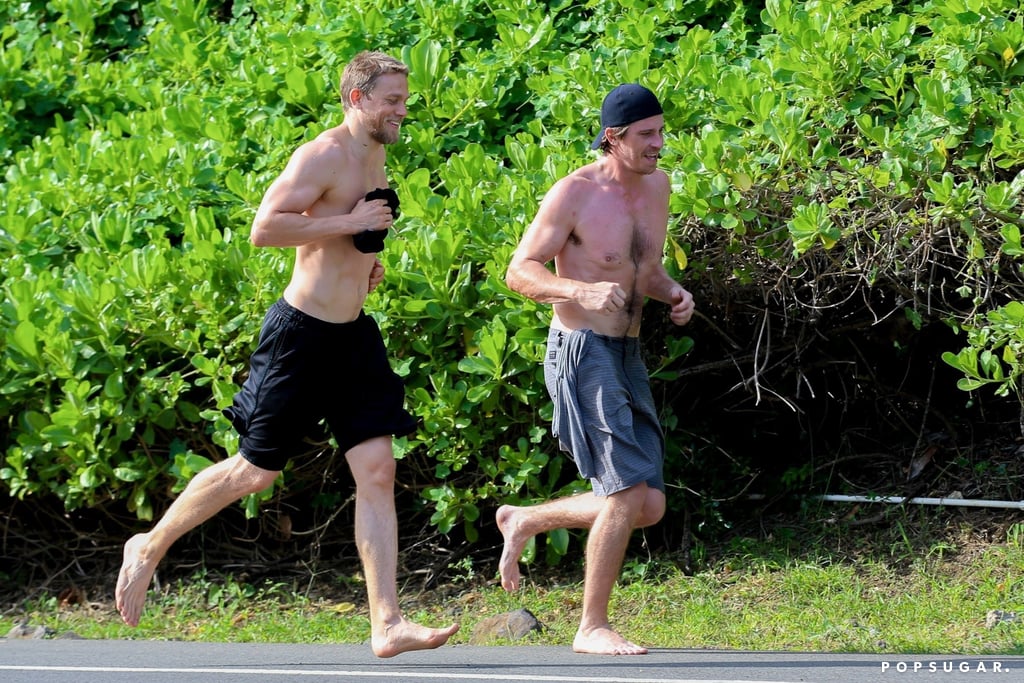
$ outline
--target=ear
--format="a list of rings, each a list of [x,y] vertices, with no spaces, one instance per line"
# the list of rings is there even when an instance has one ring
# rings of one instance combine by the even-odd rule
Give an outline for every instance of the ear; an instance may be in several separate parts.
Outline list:
[[[365,93],[358,88],[353,88],[349,94],[349,99],[353,106],[357,106],[361,104],[362,101],[365,97]]]

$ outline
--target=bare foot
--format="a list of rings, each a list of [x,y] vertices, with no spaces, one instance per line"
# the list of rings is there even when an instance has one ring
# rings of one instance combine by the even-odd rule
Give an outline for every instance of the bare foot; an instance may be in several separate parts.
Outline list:
[[[586,634],[578,630],[573,643],[573,650],[578,653],[614,655],[638,655],[647,654],[648,650],[625,639],[610,627],[602,627],[593,630]]]
[[[130,626],[137,626],[142,612],[147,592],[158,562],[148,560],[141,555],[146,541],[146,534],[138,534],[129,539],[124,546],[123,563],[119,573],[115,592],[116,606],[124,622]]]
[[[392,657],[403,652],[436,648],[446,643],[451,636],[459,630],[459,624],[455,624],[443,629],[428,628],[414,623],[403,618],[398,623],[384,627],[384,632],[379,636],[374,634],[371,639],[371,648],[375,655],[382,658]]]
[[[521,578],[519,566],[519,560],[530,537],[522,532],[519,524],[517,524],[516,515],[519,508],[509,505],[503,505],[496,511],[496,523],[504,538],[503,550],[499,562],[499,571],[502,587],[507,591],[514,591],[519,588]]]

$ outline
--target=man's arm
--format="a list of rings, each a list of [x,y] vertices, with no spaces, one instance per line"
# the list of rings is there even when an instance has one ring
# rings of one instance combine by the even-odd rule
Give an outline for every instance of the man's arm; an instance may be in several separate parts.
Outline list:
[[[296,150],[282,174],[273,182],[265,194],[254,219],[250,239],[255,246],[294,247],[345,234],[353,235],[368,230],[381,230],[391,226],[391,213],[384,200],[365,201],[360,199],[348,214],[312,217],[305,214],[330,188],[330,183],[336,172],[339,156],[330,143],[315,139]]]
[[[368,293],[373,292],[383,281],[385,273],[385,269],[382,263],[379,259],[375,258],[369,275],[368,288]]]
[[[652,250],[646,254],[639,286],[643,296],[671,305],[670,317],[675,324],[684,326],[690,319],[694,309],[692,295],[668,275],[664,265],[664,247],[667,236],[669,182],[667,176],[659,174],[657,191],[659,206],[664,206],[664,212],[657,217],[652,240],[658,245],[658,250]]]
[[[509,265],[505,281],[511,289],[539,303],[576,303],[588,310],[603,310],[611,300],[617,302],[617,309],[625,303],[625,293],[617,283],[602,282],[590,283],[563,277],[548,269],[547,265],[566,247],[574,227],[572,220],[574,203],[573,192],[575,184],[581,182],[568,177],[556,183],[542,201],[536,216],[525,233]]]
[[[658,262],[657,266],[651,266],[644,283],[644,294],[650,298],[671,305],[670,318],[677,325],[684,325],[689,322],[694,310],[694,304],[692,296],[688,291],[670,277],[662,264]]]

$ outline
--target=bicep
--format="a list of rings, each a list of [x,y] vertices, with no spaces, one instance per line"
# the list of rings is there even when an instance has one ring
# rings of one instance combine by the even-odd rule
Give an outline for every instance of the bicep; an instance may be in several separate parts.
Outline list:
[[[642,262],[642,279],[649,295],[652,291],[658,291],[670,284],[674,284],[665,267],[665,248],[667,240],[669,215],[668,210],[668,194],[669,190],[667,182],[659,190],[656,204],[659,208],[653,214],[648,229],[650,248],[645,250]]]
[[[670,189],[667,176],[661,173],[652,206],[653,206],[649,224],[647,228],[651,248],[644,253],[644,261],[650,266],[663,269],[668,231],[669,211],[669,195]]]
[[[565,211],[567,200],[557,186],[543,199],[534,219],[528,227],[513,257],[514,261],[534,261],[545,264],[551,261],[562,251],[572,232],[573,227],[570,215]]]
[[[313,206],[326,190],[322,165],[319,155],[311,154],[307,149],[301,148],[292,156],[284,170],[268,189],[260,205],[259,212],[264,215],[274,213],[303,213]]]

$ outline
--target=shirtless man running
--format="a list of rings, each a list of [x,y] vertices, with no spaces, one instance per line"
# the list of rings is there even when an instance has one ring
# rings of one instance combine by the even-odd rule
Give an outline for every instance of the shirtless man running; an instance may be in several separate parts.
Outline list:
[[[593,491],[528,507],[502,506],[495,515],[505,543],[498,567],[504,589],[516,590],[521,582],[518,561],[530,537],[557,528],[588,528],[582,618],[572,646],[576,652],[599,654],[645,654],[647,650],[616,633],[609,621],[609,601],[632,531],[659,522],[666,508],[663,475],[664,442],[638,340],[645,297],[669,304],[671,320],[679,326],[688,323],[694,310],[692,295],[668,275],[662,261],[668,221],[669,179],[657,166],[663,144],[664,122],[661,105],[654,94],[639,85],[627,84],[615,88],[603,101],[600,133],[592,146],[603,150],[603,156],[556,182],[546,196],[511,260],[506,279],[510,288],[553,309],[545,361],[545,380],[555,405],[553,429],[562,449],[571,453],[583,477],[591,481]],[[553,260],[554,273],[546,267]]]
[[[381,658],[407,651],[440,647],[459,627],[428,628],[406,620],[399,608],[396,583],[397,525],[393,488],[396,468],[391,437],[415,431],[415,420],[404,408],[403,384],[390,368],[377,324],[361,310],[367,295],[383,280],[383,266],[375,256],[394,217],[387,199],[366,199],[367,192],[386,187],[385,145],[397,142],[408,99],[407,65],[384,54],[366,51],[356,56],[343,71],[341,89],[345,121],[298,148],[266,193],[253,222],[250,241],[258,247],[295,247],[294,273],[283,295],[267,312],[247,380],[226,413],[241,436],[239,453],[198,473],[150,532],[136,535],[127,542],[116,588],[116,606],[126,624],[138,626],[147,591],[159,562],[177,539],[241,497],[269,488],[291,458],[303,448],[303,436],[322,419],[326,419],[350,467],[356,484],[355,539],[365,572],[370,613],[372,651]]]

